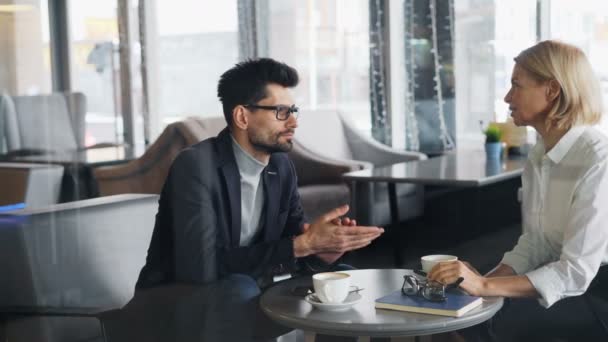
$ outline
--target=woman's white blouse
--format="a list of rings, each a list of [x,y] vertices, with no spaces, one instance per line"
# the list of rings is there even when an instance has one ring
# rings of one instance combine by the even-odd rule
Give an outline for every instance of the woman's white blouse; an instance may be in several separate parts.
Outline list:
[[[595,276],[600,266],[608,262],[608,138],[595,128],[587,126],[575,126],[567,132],[547,154],[541,141],[531,151],[522,175],[523,201],[522,205],[523,225],[523,233],[514,249],[504,255],[502,262],[512,267],[517,274],[525,274],[541,296],[540,304],[547,307],[564,298],[583,294]]]

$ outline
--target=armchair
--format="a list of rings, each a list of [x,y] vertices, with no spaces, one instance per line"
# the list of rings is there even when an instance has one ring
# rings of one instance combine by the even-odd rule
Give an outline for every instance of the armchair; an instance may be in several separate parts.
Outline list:
[[[342,180],[342,174],[349,172],[363,169],[364,164],[356,162],[342,161],[336,161],[319,155],[311,151],[298,141],[294,139],[294,145],[292,150],[288,155],[293,162],[298,176],[298,190],[300,194],[303,209],[309,219],[314,219],[328,211],[343,204],[350,204],[350,189]],[[296,132],[296,136],[300,133]]]
[[[174,159],[181,150],[195,143],[216,135],[226,126],[225,119],[221,117],[204,118],[193,117],[168,125],[163,132],[141,157],[126,164],[110,166],[98,167],[93,171],[98,184],[99,191],[102,196],[123,193],[148,193],[159,194],[162,188],[170,166]],[[342,173],[362,169],[362,163],[337,163],[312,153],[305,147],[294,141],[294,148],[289,154],[295,166],[298,177],[299,190],[304,210],[307,216],[314,219],[319,215],[335,207],[350,202],[350,189],[342,182],[341,177]]]
[[[388,165],[401,162],[426,159],[424,154],[416,152],[402,151],[388,147],[358,132],[343,115],[332,111],[310,111],[301,117],[295,140],[313,154],[320,158],[331,161],[338,165],[351,165],[355,164],[365,168]],[[352,198],[354,213],[359,222],[366,224],[383,225],[391,222],[387,185],[383,183],[357,183],[355,192],[356,198]],[[422,186],[403,184],[397,184],[396,190],[400,205],[399,210],[399,217],[406,219],[416,217],[422,213],[424,192]]]
[[[7,157],[32,154],[44,154],[59,151],[71,151],[85,149],[84,136],[85,131],[86,99],[83,93],[55,93],[46,95],[24,96],[10,96],[4,93],[0,97],[0,128],[0,140],[4,140],[0,145],[0,153],[9,153]]]
[[[126,194],[122,195],[71,202],[32,209],[19,210],[0,214],[0,248],[6,254],[0,260],[0,272],[4,279],[0,284],[0,314],[7,318],[3,323],[8,335],[16,340],[22,340],[27,336],[32,340],[56,341],[71,340],[93,340],[99,336],[99,322],[129,301],[133,295],[138,274],[144,263],[153,227],[158,204],[158,196]]]
[[[216,117],[203,119],[190,117],[184,120],[169,124],[153,144],[149,146],[142,156],[125,164],[99,167],[93,170],[94,176],[97,182],[100,194],[103,196],[126,193],[139,193],[160,194],[172,162],[181,150],[200,141],[218,134],[226,125],[224,117]]]

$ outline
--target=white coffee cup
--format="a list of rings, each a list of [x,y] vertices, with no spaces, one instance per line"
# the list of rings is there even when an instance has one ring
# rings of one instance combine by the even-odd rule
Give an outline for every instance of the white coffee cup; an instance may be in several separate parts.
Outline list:
[[[458,257],[457,256],[449,255],[429,255],[421,257],[421,261],[422,269],[424,272],[429,273],[436,264],[443,262],[450,262],[457,261]]]
[[[324,303],[335,304],[342,303],[348,295],[350,287],[351,278],[350,274],[338,272],[325,272],[313,275],[313,286],[317,297]]]

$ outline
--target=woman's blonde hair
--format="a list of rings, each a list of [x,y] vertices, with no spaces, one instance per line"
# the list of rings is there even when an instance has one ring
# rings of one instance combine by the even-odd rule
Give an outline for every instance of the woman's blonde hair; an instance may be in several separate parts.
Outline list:
[[[603,109],[600,85],[584,52],[579,48],[569,44],[552,40],[545,40],[523,51],[514,59],[517,64],[528,72],[538,81],[543,82],[553,80],[557,81],[561,89],[560,93],[549,112],[546,119],[547,128],[568,129],[577,124],[594,124],[600,121]]]

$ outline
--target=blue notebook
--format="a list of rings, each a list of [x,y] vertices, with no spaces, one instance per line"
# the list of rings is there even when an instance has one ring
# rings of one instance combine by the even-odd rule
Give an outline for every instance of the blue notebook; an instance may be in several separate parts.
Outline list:
[[[420,296],[409,296],[405,295],[399,290],[386,296],[376,299],[375,303],[375,307],[379,309],[386,309],[438,315],[457,317],[464,315],[465,313],[482,304],[482,298],[473,296],[466,295],[459,293],[447,293],[447,299],[443,302],[432,302],[427,300]]]

